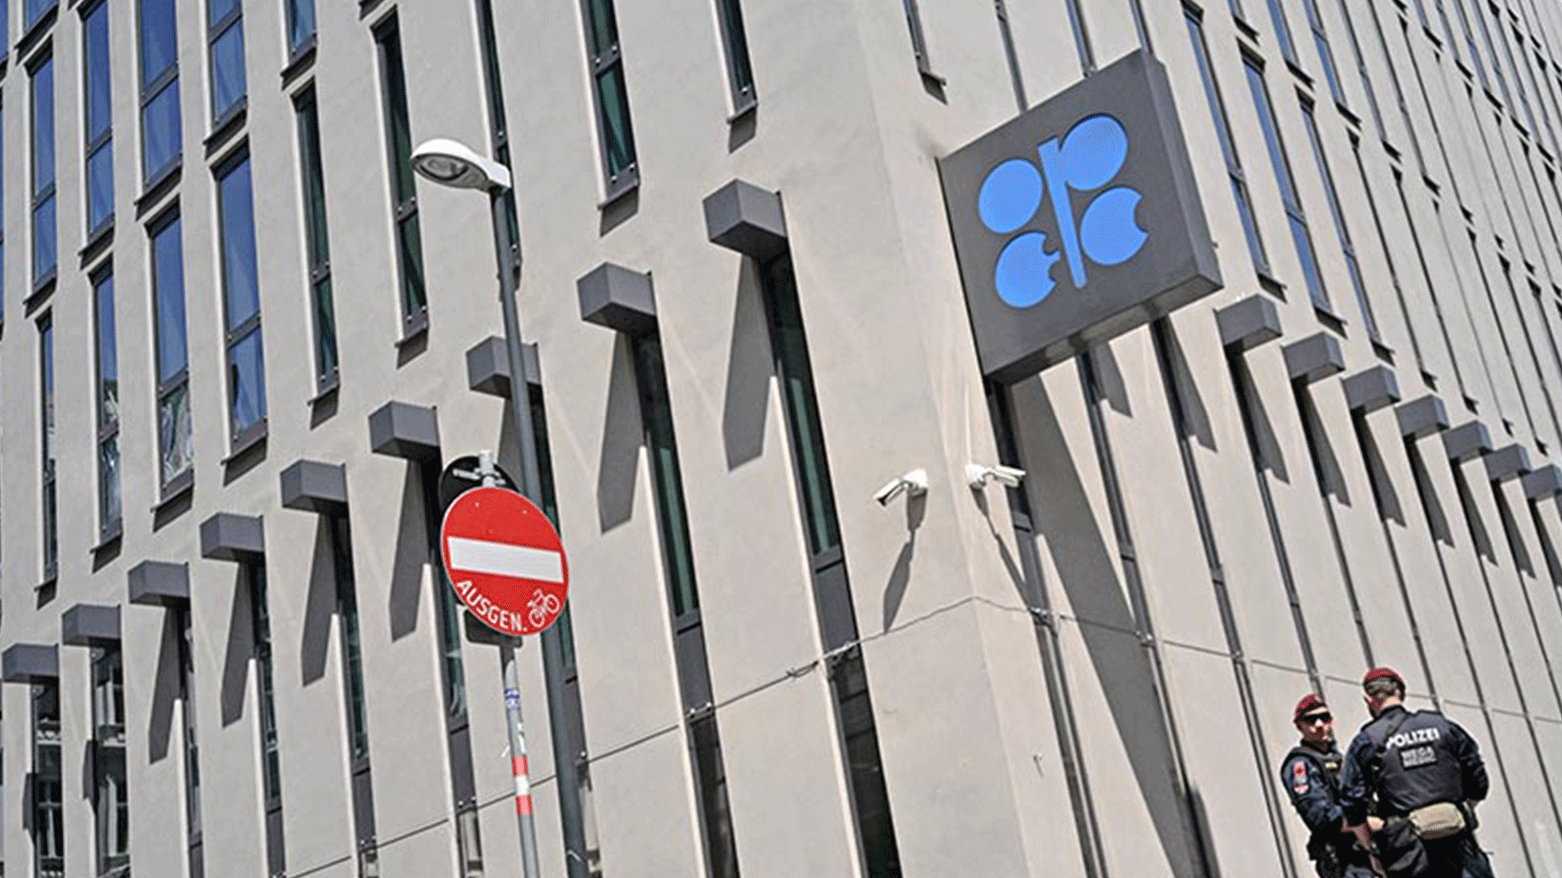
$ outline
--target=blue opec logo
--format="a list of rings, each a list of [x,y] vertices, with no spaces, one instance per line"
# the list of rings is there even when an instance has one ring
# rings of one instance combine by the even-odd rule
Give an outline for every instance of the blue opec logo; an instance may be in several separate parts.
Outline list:
[[[990,232],[1005,236],[1016,233],[1000,251],[993,269],[993,285],[1004,304],[1020,309],[1037,306],[1065,279],[1055,276],[1056,263],[1065,260],[1071,285],[1082,292],[1090,282],[1089,265],[1112,266],[1124,264],[1141,251],[1149,237],[1134,215],[1143,197],[1136,189],[1123,185],[1109,186],[1125,165],[1130,145],[1124,126],[1111,115],[1095,114],[1076,122],[1062,138],[1055,137],[1039,144],[1036,159],[1012,158],[999,163],[987,174],[980,187],[977,206],[981,222]],[[1045,205],[1049,205],[1058,240],[1050,240],[1046,231],[1030,228]],[[1089,199],[1075,216],[1076,193]]]

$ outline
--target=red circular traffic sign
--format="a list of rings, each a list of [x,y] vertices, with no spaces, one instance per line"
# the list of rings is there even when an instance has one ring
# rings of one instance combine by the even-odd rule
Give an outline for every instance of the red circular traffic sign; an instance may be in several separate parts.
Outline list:
[[[498,632],[514,636],[536,634],[549,627],[563,610],[568,588],[568,565],[561,542],[550,521],[532,502],[516,492],[496,487],[481,487],[462,493],[447,509],[441,530],[441,548],[445,569],[456,594],[479,620]]]

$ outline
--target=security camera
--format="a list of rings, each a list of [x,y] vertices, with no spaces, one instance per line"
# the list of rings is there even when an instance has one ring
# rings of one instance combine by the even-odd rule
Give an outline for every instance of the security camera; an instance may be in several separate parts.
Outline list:
[[[969,486],[974,490],[983,490],[989,481],[995,481],[1009,488],[1017,488],[1026,475],[1025,471],[1017,468],[1003,465],[986,466],[973,463],[966,465],[965,473]]]
[[[882,506],[888,506],[890,502],[902,493],[906,493],[910,496],[918,496],[925,493],[928,489],[928,479],[926,470],[919,468],[907,472],[887,483],[874,494],[874,499]]]

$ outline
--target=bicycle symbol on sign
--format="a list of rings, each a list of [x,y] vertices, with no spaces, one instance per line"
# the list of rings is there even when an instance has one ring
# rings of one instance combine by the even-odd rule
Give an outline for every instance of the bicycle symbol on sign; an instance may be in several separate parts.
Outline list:
[[[528,621],[533,628],[541,628],[548,617],[559,612],[562,607],[558,596],[536,589],[527,604],[528,610]]]

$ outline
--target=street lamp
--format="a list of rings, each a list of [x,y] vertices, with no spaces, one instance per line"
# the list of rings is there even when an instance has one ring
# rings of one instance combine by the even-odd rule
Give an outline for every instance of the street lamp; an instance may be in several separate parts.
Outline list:
[[[507,239],[504,194],[512,189],[509,168],[454,140],[436,137],[419,144],[410,157],[415,171],[429,181],[450,188],[484,190],[490,196],[495,244],[500,255],[500,297],[508,364],[511,407],[522,458],[521,492],[535,502],[541,502],[541,483],[535,439],[530,421],[530,401],[523,369],[522,345],[515,297],[522,264],[518,235],[513,247]],[[569,736],[564,719],[564,656],[559,634],[541,636],[547,695],[550,706],[549,718],[561,819],[566,841],[566,871],[571,876],[585,875],[584,825],[578,795],[579,787],[575,757],[568,747]],[[511,755],[525,757],[523,723],[512,637],[498,637]],[[529,810],[518,815],[525,878],[539,876],[534,822]]]

